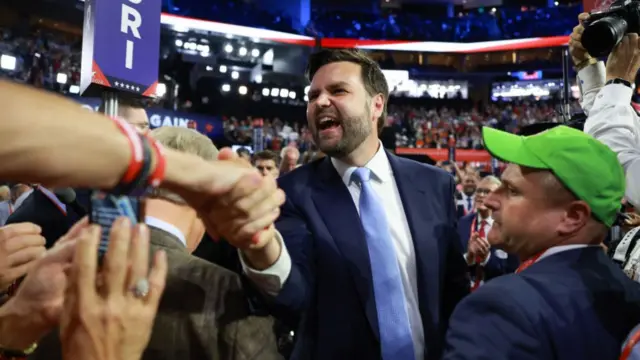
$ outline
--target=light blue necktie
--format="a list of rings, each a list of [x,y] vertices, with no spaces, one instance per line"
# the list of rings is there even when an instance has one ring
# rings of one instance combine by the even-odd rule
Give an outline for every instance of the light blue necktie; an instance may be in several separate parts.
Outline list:
[[[381,345],[382,355],[382,360],[415,360],[414,348],[406,303],[395,249],[391,237],[384,209],[371,186],[370,180],[371,172],[366,168],[358,168],[353,172],[352,179],[361,185],[361,192],[359,201],[361,222],[365,233],[371,266]]]

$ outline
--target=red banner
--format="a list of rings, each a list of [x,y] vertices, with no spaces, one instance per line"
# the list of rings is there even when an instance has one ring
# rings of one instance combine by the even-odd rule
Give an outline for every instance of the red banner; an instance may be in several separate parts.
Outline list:
[[[428,156],[435,161],[445,161],[449,159],[449,153],[448,149],[420,148],[396,148],[396,154],[401,155],[424,155]],[[461,162],[465,161],[470,162],[476,162],[491,163],[491,156],[486,150],[476,150],[456,149],[455,160]]]

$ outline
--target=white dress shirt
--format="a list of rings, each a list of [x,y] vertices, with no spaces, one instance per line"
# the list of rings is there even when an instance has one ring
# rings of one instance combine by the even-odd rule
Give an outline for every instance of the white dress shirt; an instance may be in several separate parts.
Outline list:
[[[563,252],[582,248],[593,247],[601,247],[598,245],[576,244],[572,245],[567,245],[555,246],[550,248],[543,253],[534,263],[542,260],[553,255]]]
[[[424,333],[419,308],[417,288],[417,269],[415,251],[409,227],[395,179],[386,152],[381,144],[376,154],[365,166],[370,170],[372,175],[371,179],[372,187],[384,207],[391,236],[395,249],[403,285],[416,356],[417,359],[424,359]],[[248,267],[241,255],[240,257],[245,274],[250,278],[264,291],[275,297],[290,274],[291,268],[291,258],[280,236],[279,239],[282,244],[282,252],[276,263],[264,271],[257,271]],[[348,165],[332,157],[331,162],[347,187],[359,213],[359,201],[361,190],[356,182],[351,181],[351,175],[357,168]]]
[[[179,239],[182,244],[186,247],[187,246],[186,239],[185,235],[178,228],[171,224],[157,218],[150,216],[145,216],[145,222],[148,226],[156,228],[164,231],[174,236]]]
[[[583,92],[581,105],[588,116],[585,126],[584,131],[608,146],[617,154],[620,162],[624,168],[626,180],[626,199],[637,208],[640,208],[640,119],[631,104],[633,89],[621,84],[612,84],[604,86],[603,78],[605,73],[604,66],[599,63],[588,67],[579,72],[578,77]],[[597,93],[591,106],[590,100],[593,93]]]
[[[465,210],[465,214],[469,214],[473,212],[474,210],[474,203],[475,199],[474,194],[470,195],[468,195],[463,192],[461,192],[462,199],[461,202],[462,203]]]

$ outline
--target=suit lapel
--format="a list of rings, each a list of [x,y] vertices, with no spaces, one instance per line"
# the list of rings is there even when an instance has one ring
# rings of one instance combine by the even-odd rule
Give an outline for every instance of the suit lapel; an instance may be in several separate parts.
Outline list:
[[[431,179],[421,179],[418,174],[413,171],[407,166],[402,164],[399,158],[391,153],[387,153],[393,172],[409,227],[414,246],[417,269],[418,285],[418,302],[424,326],[434,322],[428,317],[430,313],[428,304],[439,304],[439,292],[432,289],[439,289],[440,252],[438,246],[437,239],[433,238],[433,225],[429,223],[435,218],[442,215],[431,213],[439,208],[433,197],[435,192],[427,193],[426,185],[435,186],[427,182]]]
[[[329,156],[319,165],[318,177],[312,193],[312,197],[317,209],[334,241],[341,252],[349,269],[350,274],[363,305],[365,312],[376,338],[379,338],[379,333],[368,248],[358,212],[350,193],[330,161]]]

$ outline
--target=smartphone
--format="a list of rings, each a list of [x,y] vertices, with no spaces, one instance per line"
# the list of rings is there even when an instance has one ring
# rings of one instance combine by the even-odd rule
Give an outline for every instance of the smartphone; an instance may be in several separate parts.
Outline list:
[[[91,194],[90,208],[89,212],[90,216],[90,222],[101,226],[101,237],[99,249],[99,255],[101,259],[108,249],[110,229],[117,218],[125,216],[130,220],[132,224],[144,223],[144,198],[141,196],[120,196],[114,195],[98,190],[94,190]]]

